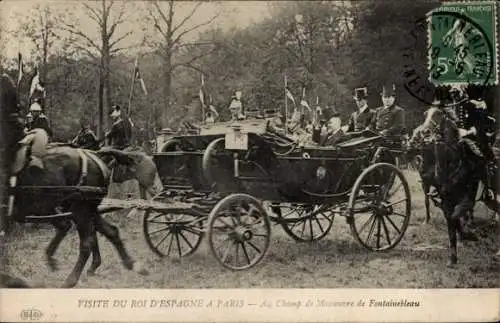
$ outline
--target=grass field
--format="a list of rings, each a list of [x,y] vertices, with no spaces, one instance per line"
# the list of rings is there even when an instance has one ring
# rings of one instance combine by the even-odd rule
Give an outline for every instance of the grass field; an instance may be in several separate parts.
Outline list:
[[[336,218],[332,230],[323,240],[313,243],[297,243],[285,234],[280,226],[272,226],[271,247],[261,264],[249,270],[241,272],[232,272],[221,267],[210,253],[207,244],[203,243],[199,250],[192,255],[182,259],[160,259],[147,247],[142,231],[142,215],[125,218],[126,212],[122,211],[107,217],[119,228],[126,247],[134,258],[141,261],[150,273],[144,276],[126,270],[120,262],[117,254],[109,242],[99,235],[99,243],[103,261],[95,276],[87,276],[85,270],[76,288],[249,288],[254,287],[277,288],[434,288],[499,287],[500,262],[493,257],[500,244],[498,227],[493,221],[485,206],[480,203],[476,206],[475,215],[476,222],[474,229],[479,237],[479,241],[459,244],[459,264],[454,268],[446,268],[448,239],[444,219],[440,211],[432,206],[432,216],[430,225],[421,225],[424,215],[423,196],[414,173],[406,173],[412,192],[412,219],[403,240],[391,251],[378,253],[370,252],[362,248],[350,234],[349,227],[341,216]],[[78,253],[77,233],[73,230],[63,242],[56,254],[60,267],[58,272],[51,272],[45,263],[44,251],[54,233],[53,229],[43,226],[37,230],[19,228],[6,241],[5,253],[9,261],[7,265],[10,271],[19,274],[37,286],[58,287],[70,272]],[[134,188],[132,183],[128,189]]]

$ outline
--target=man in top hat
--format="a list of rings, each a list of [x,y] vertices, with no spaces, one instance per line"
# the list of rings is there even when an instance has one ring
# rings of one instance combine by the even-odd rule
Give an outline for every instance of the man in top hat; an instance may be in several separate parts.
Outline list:
[[[49,125],[48,118],[42,113],[42,109],[41,105],[37,102],[33,102],[30,107],[29,112],[30,113],[32,118],[31,122],[27,125],[28,130],[38,129],[42,129],[46,131],[48,136],[51,137],[53,133]]]
[[[385,85],[382,88],[381,98],[383,105],[376,110],[374,121],[370,128],[385,136],[397,136],[402,135],[405,129],[405,113],[404,109],[395,104],[396,93],[394,84],[389,86]]]
[[[108,145],[114,148],[119,149],[124,149],[130,146],[131,132],[131,128],[129,124],[127,124],[129,120],[124,120],[120,105],[115,104],[117,105],[113,105],[113,110],[110,116],[112,118],[113,122],[111,129],[106,135],[106,139],[108,140]]]
[[[375,111],[369,108],[367,102],[367,87],[361,88],[356,88],[354,94],[354,99],[359,110],[352,113],[348,123],[348,127],[347,132],[357,132],[365,130],[372,124],[375,117]]]

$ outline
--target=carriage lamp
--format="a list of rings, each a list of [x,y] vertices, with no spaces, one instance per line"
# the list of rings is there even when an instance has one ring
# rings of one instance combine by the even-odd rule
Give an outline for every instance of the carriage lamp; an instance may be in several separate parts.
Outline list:
[[[323,180],[326,176],[326,172],[327,172],[325,167],[321,166],[319,166],[316,171],[316,176],[318,180]]]

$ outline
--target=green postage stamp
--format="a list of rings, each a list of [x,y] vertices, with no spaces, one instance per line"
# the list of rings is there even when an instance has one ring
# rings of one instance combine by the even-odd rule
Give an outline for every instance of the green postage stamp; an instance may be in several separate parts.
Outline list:
[[[496,3],[492,1],[484,2],[459,2],[445,3],[428,14],[429,64],[429,77],[431,82],[437,86],[456,84],[496,85],[498,81],[497,55],[496,12]]]

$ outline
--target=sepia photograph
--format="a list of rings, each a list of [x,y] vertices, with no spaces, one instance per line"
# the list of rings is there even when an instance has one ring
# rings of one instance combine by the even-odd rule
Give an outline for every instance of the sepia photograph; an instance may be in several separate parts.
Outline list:
[[[67,1],[4,0],[0,2],[0,161],[0,199],[1,287],[11,290],[18,288],[130,289],[262,289],[500,289],[500,188],[497,173],[500,157],[500,142],[497,138],[500,97],[498,82],[498,3],[494,1],[440,1],[436,0],[370,1],[136,1],[119,0]],[[366,307],[418,307],[413,299],[389,298],[366,300]],[[197,300],[155,299],[147,307],[197,307]],[[354,305],[315,299],[315,309]],[[269,305],[284,308],[302,306],[307,302],[282,300]],[[14,314],[25,320],[40,320],[35,309]],[[77,308],[105,306],[89,299],[75,302]],[[237,308],[238,300],[223,306]]]

